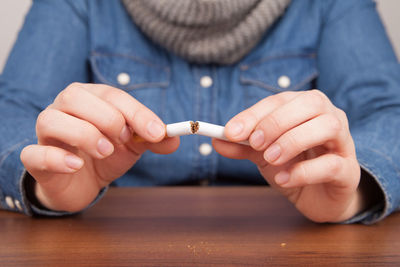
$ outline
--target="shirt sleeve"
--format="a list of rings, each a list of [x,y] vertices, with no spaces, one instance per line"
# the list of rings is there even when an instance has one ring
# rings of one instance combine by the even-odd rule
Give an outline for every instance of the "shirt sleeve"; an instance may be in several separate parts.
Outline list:
[[[37,142],[35,131],[35,125],[38,114],[50,104],[58,93],[72,82],[88,82],[88,21],[85,1],[69,1],[35,0],[28,14],[4,69],[0,77],[0,205],[3,209],[23,212],[27,214],[61,215],[69,213],[47,211],[36,207],[29,201],[26,194],[25,181],[27,174],[20,160],[20,153],[23,147]]]
[[[399,136],[400,128],[400,67],[376,10],[373,0],[359,0],[351,1],[341,0],[337,1],[325,2],[322,19],[323,23],[323,28],[320,39],[317,62],[320,74],[317,82],[318,88],[326,92],[335,105],[345,111],[348,117],[352,136],[355,142],[358,160],[363,170],[374,178],[377,183],[377,191],[382,190],[384,198],[381,202],[346,222],[360,222],[368,224],[377,222],[399,208],[400,202],[400,140]]]

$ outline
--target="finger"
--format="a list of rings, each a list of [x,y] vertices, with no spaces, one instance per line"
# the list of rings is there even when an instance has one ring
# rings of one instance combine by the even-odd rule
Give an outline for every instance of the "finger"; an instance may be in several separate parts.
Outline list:
[[[344,138],[346,132],[344,131],[340,120],[330,113],[328,114],[324,114],[306,122],[286,132],[282,135],[272,144],[268,148],[265,152],[264,155],[265,160],[271,164],[276,165],[280,165],[285,163],[292,159],[301,153],[317,146],[324,145],[328,151],[332,151],[335,147],[348,147],[348,145],[344,144],[345,136]]]
[[[166,133],[165,125],[157,115],[130,95],[122,90],[105,85],[79,84],[87,90],[101,98],[112,105],[120,111],[124,117],[127,123],[133,131],[146,140],[155,143],[160,141],[165,137]]]
[[[55,109],[47,109],[39,114],[36,125],[36,131],[40,145],[52,144],[52,140],[56,140],[65,144],[79,149],[97,159],[102,159],[112,154],[114,150],[114,145],[94,126],[88,122],[84,121]]]
[[[294,98],[298,93],[296,92],[284,92],[282,93],[265,98],[257,103],[251,107],[241,112],[234,117],[226,124],[225,129],[225,136],[230,140],[234,142],[242,141],[247,140],[249,136],[261,119],[288,101]]]
[[[289,130],[299,125],[324,113],[333,112],[334,108],[329,99],[320,92],[316,90],[312,90],[299,94],[294,98],[264,117],[260,123],[256,127],[254,131],[249,138],[249,141],[252,147],[257,150],[264,150],[280,136]]]
[[[176,136],[177,137],[166,138],[161,141],[157,143],[153,143],[140,141],[139,142],[132,138],[129,142],[125,144],[128,148],[130,150],[139,156],[139,155],[143,154],[146,150],[150,150],[154,153],[161,154],[168,154],[172,153],[177,150],[180,144],[180,138]]]
[[[122,115],[120,111],[105,101],[88,91],[78,84],[74,83],[69,86],[57,96],[54,102],[50,107],[61,111],[85,121],[87,121],[92,124],[103,133],[117,143],[125,143],[129,137],[129,130],[126,124],[124,116]]]
[[[267,163],[263,157],[263,153],[258,151],[253,150],[251,147],[230,142],[219,139],[212,138],[212,144],[217,153],[218,153],[225,157],[235,159],[247,159],[251,161],[260,167],[264,167]]]
[[[303,186],[327,183],[334,183],[340,187],[348,187],[349,182],[348,171],[347,172],[348,166],[346,159],[334,154],[324,154],[322,156],[312,159],[296,163],[291,169],[279,172],[274,178],[276,184],[284,188],[303,187]]]
[[[161,141],[162,142],[156,143],[148,143],[148,149],[154,153],[161,154],[170,154],[176,151],[178,148],[180,144],[180,139],[177,135],[176,137],[166,138]]]
[[[37,145],[31,145],[24,148],[21,153],[20,158],[26,169],[33,177],[42,177],[49,173],[67,174],[76,172],[82,167],[84,163],[81,158],[63,149],[57,147]]]

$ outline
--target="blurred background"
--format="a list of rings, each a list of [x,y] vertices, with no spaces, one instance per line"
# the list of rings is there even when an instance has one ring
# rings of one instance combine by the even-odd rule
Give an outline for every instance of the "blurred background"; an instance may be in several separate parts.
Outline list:
[[[24,17],[31,4],[31,0],[0,0],[0,32],[1,36],[0,47],[0,73],[1,73],[9,52],[15,40],[19,30],[23,23]],[[396,51],[398,58],[400,58],[400,0],[376,0],[379,11],[393,45]]]

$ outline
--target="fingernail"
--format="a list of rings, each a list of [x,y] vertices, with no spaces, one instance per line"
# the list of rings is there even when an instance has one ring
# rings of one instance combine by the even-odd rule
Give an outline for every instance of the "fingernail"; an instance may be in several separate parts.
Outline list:
[[[124,144],[124,143],[128,142],[131,137],[132,137],[132,133],[131,132],[127,126],[128,125],[125,125],[122,130],[120,134],[120,142]]]
[[[282,171],[278,173],[275,177],[275,181],[278,185],[282,185],[288,182],[290,177],[289,173],[285,171]]]
[[[237,136],[243,131],[244,127],[242,123],[238,122],[233,122],[228,125],[228,130],[231,134],[233,136]]]
[[[265,140],[264,136],[264,132],[263,131],[259,129],[252,133],[249,139],[249,141],[252,147],[257,148],[263,145],[263,144]]]
[[[104,138],[100,138],[98,141],[97,145],[97,149],[100,154],[104,156],[108,156],[112,154],[114,149],[113,144],[108,141],[108,140]]]
[[[280,157],[281,153],[281,147],[277,144],[272,144],[265,152],[265,159],[269,162],[273,162],[277,160]]]
[[[66,155],[64,159],[67,166],[72,169],[76,170],[80,169],[83,165],[83,160],[78,157],[74,155]]]
[[[157,139],[165,134],[165,127],[159,122],[155,120],[153,120],[147,124],[147,130],[148,134],[152,136],[155,139]]]

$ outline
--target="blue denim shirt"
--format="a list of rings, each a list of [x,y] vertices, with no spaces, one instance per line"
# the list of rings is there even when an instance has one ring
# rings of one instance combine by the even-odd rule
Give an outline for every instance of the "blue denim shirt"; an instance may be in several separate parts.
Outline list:
[[[369,0],[293,0],[286,13],[266,33],[257,46],[241,61],[229,66],[191,64],[150,41],[135,25],[119,1],[98,0],[94,1],[76,0],[72,1],[35,0],[0,79],[0,204],[5,209],[22,211],[28,214],[36,213],[59,215],[63,213],[44,211],[28,202],[23,184],[25,171],[19,157],[22,147],[36,142],[35,129],[36,116],[71,82],[102,83],[123,89],[155,112],[166,123],[190,120],[199,120],[224,125],[230,118],[263,98],[287,90],[307,90],[316,88],[324,92],[336,106],[344,110],[348,116],[352,135],[356,144],[358,160],[364,170],[375,178],[384,193],[384,203],[358,215],[350,221],[374,222],[383,218],[400,206],[400,140],[400,68],[376,11],[374,2]],[[172,155],[160,155],[147,152],[128,173],[113,183],[117,186],[136,186],[198,184],[205,180],[212,185],[235,184],[265,184],[256,167],[248,161],[224,158],[213,151],[208,155],[199,154],[199,145],[210,142],[210,138],[199,136],[181,137],[181,147]],[[131,80],[125,85],[118,83],[119,73],[127,73]],[[200,81],[203,76],[210,76],[213,82],[210,87],[202,87]],[[288,76],[290,83],[278,82],[281,76]]]

